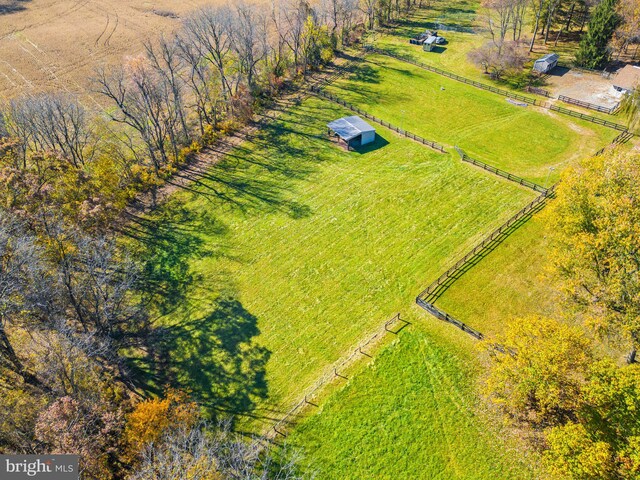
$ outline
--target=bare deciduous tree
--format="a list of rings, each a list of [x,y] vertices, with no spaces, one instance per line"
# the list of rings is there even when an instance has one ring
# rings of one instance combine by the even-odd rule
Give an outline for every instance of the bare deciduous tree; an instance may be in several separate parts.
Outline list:
[[[230,34],[231,22],[231,12],[228,6],[209,6],[198,10],[187,17],[183,23],[182,33],[184,41],[191,43],[199,53],[201,61],[208,62],[216,70],[220,84],[222,95],[225,102],[232,96],[232,89],[227,75],[228,57],[231,50],[231,38]]]
[[[105,70],[99,71],[96,80],[99,87],[99,92],[112,101],[117,106],[117,110],[111,114],[112,120],[127,125],[137,131],[145,145],[156,174],[164,167],[169,164],[170,160],[167,144],[171,137],[175,135],[175,127],[178,120],[178,113],[168,107],[167,99],[171,97],[171,88],[164,79],[148,66],[144,58],[131,59],[126,67],[117,68],[110,76]]]
[[[251,92],[256,89],[257,65],[265,59],[268,54],[269,45],[267,39],[267,17],[264,9],[243,2],[235,3],[235,9],[232,19],[233,25],[230,31],[232,46],[238,67],[235,92],[236,94],[241,81],[244,77]]]
[[[5,122],[9,133],[21,141],[23,153],[26,162],[27,151],[38,152],[49,150],[58,152],[75,167],[80,167],[92,159],[95,149],[96,138],[89,125],[88,116],[85,110],[76,99],[68,96],[44,94],[37,96],[23,97],[10,101],[5,116]]]
[[[215,478],[224,478],[240,480],[293,480],[301,478],[296,471],[296,456],[289,453],[287,461],[277,463],[269,450],[267,441],[259,439],[248,441],[230,432],[228,426],[221,425],[213,432],[206,433],[206,425],[200,425],[192,429],[172,431],[165,435],[161,441],[151,446],[145,451],[139,468],[130,476],[128,480],[140,480],[152,478],[156,480],[172,480],[178,478],[185,480],[211,480]]]
[[[24,324],[29,315],[49,308],[50,294],[46,280],[47,275],[42,260],[42,249],[38,247],[35,238],[29,234],[21,223],[12,219],[4,212],[0,212],[0,367],[5,368],[20,376],[25,383],[42,389],[43,385],[34,372],[30,371],[12,343],[8,330],[11,324]]]

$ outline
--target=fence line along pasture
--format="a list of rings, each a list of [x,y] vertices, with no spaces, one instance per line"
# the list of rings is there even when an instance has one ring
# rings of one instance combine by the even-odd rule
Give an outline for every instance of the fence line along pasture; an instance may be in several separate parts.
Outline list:
[[[451,316],[434,305],[441,288],[450,281],[455,280],[456,274],[462,270],[472,261],[500,241],[501,237],[520,220],[533,212],[538,208],[542,208],[548,199],[552,196],[555,189],[554,185],[536,198],[515,214],[503,224],[484,239],[433,282],[416,297],[416,303],[422,308],[435,317],[452,324],[477,339],[483,339],[484,335],[480,332]]]
[[[527,92],[532,93],[549,98],[553,98],[553,97],[550,92],[544,89],[537,87],[530,86],[526,86],[525,89]]]
[[[556,66],[570,70],[575,70],[581,72],[602,76],[603,78],[608,79],[612,76],[613,72],[608,72],[605,70],[600,70],[590,69],[573,65],[567,65],[559,64]]]
[[[436,142],[431,141],[407,131],[391,124],[370,114],[363,110],[343,100],[336,96],[326,92],[320,88],[313,85],[310,90],[317,95],[324,98],[332,101],[350,110],[351,110],[368,119],[419,143],[426,145],[436,150],[441,153],[446,153],[444,147]]]
[[[474,159],[470,157],[461,149],[457,146],[454,147],[460,156],[462,161],[472,164],[506,179],[531,189],[539,193],[546,193],[550,190],[535,183],[518,176],[512,174],[506,171],[502,170],[483,162]]]
[[[620,103],[618,102],[615,106],[611,107],[605,107],[587,102],[576,99],[562,95],[559,95],[558,99],[563,102],[579,106],[585,108],[593,110],[612,115],[619,109]]]
[[[432,315],[439,319],[450,323],[477,339],[481,340],[485,337],[481,332],[469,326],[453,317],[437,307],[432,303],[430,303],[418,297],[416,299],[416,303]]]
[[[380,49],[374,47],[369,49],[372,52],[391,57],[403,62],[411,64],[420,68],[455,80],[469,85],[507,97],[515,99],[532,105],[536,105],[536,100],[526,96],[518,94],[473,80],[461,76],[441,69],[439,68],[430,66],[409,58],[405,57]]]
[[[594,154],[594,156],[598,156],[604,153],[608,149],[615,146],[623,144],[630,140],[633,136],[632,132],[624,131],[614,138],[610,144],[603,147]]]
[[[446,283],[451,278],[468,263],[473,259],[478,256],[495,242],[509,229],[517,222],[524,217],[530,214],[536,209],[543,206],[546,201],[552,196],[555,189],[555,185],[537,197],[511,217],[503,224],[486,237],[470,251],[465,255],[420,293],[417,298],[425,302],[427,302],[435,296],[442,285]]]
[[[315,395],[325,386],[337,378],[346,379],[348,378],[341,373],[354,363],[357,358],[366,357],[373,357],[364,350],[381,338],[387,333],[397,334],[406,326],[411,323],[406,320],[402,319],[399,312],[390,319],[386,321],[371,335],[354,349],[349,356],[336,362],[327,369],[326,373],[319,378],[315,383],[304,392],[303,398],[299,401],[290,409],[285,414],[281,419],[274,423],[270,430],[271,435],[275,435],[286,436],[285,428],[292,420],[295,415],[306,405],[316,406],[311,401]],[[394,325],[400,325],[395,328]]]
[[[626,126],[605,120],[551,104],[547,102],[521,95],[502,89],[466,78],[438,68],[427,65],[409,58],[404,57],[372,46],[369,51],[394,58],[400,61],[411,64],[420,68],[487,91],[524,102],[531,105],[537,106],[585,120],[597,124],[620,131],[628,131]]]
[[[541,104],[542,107],[554,111],[578,118],[597,124],[620,131],[627,131],[627,127],[623,125],[612,122],[578,112],[562,107],[557,106],[552,104]]]

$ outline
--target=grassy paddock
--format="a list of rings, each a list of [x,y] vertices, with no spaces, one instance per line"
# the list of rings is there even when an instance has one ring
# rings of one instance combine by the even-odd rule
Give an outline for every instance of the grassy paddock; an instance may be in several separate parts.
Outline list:
[[[436,304],[441,308],[460,320],[486,334],[493,334],[501,331],[505,321],[512,317],[520,317],[533,314],[544,315],[554,315],[558,313],[558,285],[549,268],[550,245],[552,233],[544,210],[535,215],[457,280],[437,299]]]
[[[536,477],[530,465],[536,462],[516,450],[512,438],[499,430],[487,415],[478,409],[480,402],[475,391],[475,383],[479,372],[477,360],[472,352],[472,341],[444,324],[428,319],[416,308],[409,317],[413,324],[401,332],[398,339],[382,350],[368,366],[350,380],[313,414],[302,421],[287,439],[288,445],[306,452],[302,463],[306,472],[317,472],[319,479],[356,479],[365,478],[388,479],[404,478],[421,479],[523,479]]]
[[[520,94],[524,93],[521,89],[524,79],[506,77],[499,81],[494,81],[478,66],[473,64],[468,57],[472,51],[491,41],[484,12],[479,2],[474,0],[433,0],[428,7],[417,9],[407,20],[398,21],[398,25],[368,37],[368,42],[380,48],[471,79],[512,91]],[[529,55],[529,61],[526,65],[523,73],[527,73],[532,67],[533,61],[547,53],[553,52],[560,54],[560,64],[569,65],[573,63],[578,44],[574,33],[571,40],[564,38],[555,46],[555,32],[547,46],[543,45],[543,36],[538,35],[534,50]],[[447,44],[435,47],[432,52],[424,52],[421,46],[409,44],[409,39],[427,28],[434,29],[436,24],[444,24],[458,31],[439,30],[439,34],[447,39]],[[618,117],[576,106],[558,102],[558,104],[589,115],[620,123],[625,123]],[[543,97],[528,93],[527,95],[545,100]],[[530,37],[530,32],[525,32],[524,37]]]
[[[456,0],[449,2],[442,0],[433,0],[431,8],[418,9],[406,20],[399,21],[398,25],[381,33],[377,33],[369,40],[377,47],[401,55],[409,57],[421,62],[479,81],[492,83],[482,71],[468,60],[468,53],[490,40],[481,33],[476,33],[479,29],[477,15],[480,8],[478,2],[474,0]],[[450,31],[438,30],[439,34],[447,40],[447,44],[437,47],[431,52],[423,52],[422,46],[409,44],[409,38],[423,31],[427,28],[434,29],[433,24],[441,23],[461,31]]]
[[[391,123],[431,140],[446,144],[460,146],[471,156],[530,180],[547,185],[557,180],[561,171],[571,162],[593,153],[613,139],[619,132],[532,106],[522,107],[508,103],[504,97],[466,85],[383,55],[373,54],[366,57],[366,61],[354,67],[353,73],[329,86],[328,91]]]
[[[208,173],[194,192],[177,192],[165,206],[144,222],[138,235],[141,256],[148,259],[148,290],[158,292],[160,321],[166,326],[165,348],[171,352],[169,364],[139,365],[140,369],[158,369],[159,377],[189,388],[212,413],[226,411],[253,416],[266,424],[279,416],[324,370],[388,317],[411,306],[415,295],[454,258],[534,197],[533,193],[512,185],[380,128],[378,142],[362,152],[348,152],[327,139],[325,123],[347,113],[331,103],[312,98],[293,108],[234,151]]]

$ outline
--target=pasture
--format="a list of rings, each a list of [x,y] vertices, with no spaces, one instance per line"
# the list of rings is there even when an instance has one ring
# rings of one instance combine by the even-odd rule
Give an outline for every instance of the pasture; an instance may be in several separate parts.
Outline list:
[[[534,60],[550,52],[560,54],[560,65],[572,65],[577,45],[574,34],[569,38],[563,38],[557,45],[555,41],[547,45],[543,43],[544,36],[538,35],[533,51],[528,54],[528,61],[522,73],[517,75],[507,75],[500,80],[494,80],[470,60],[469,53],[490,42],[490,34],[487,27],[486,13],[480,3],[474,0],[455,0],[448,2],[441,0],[435,0],[426,8],[418,10],[408,18],[400,21],[394,27],[369,36],[367,43],[378,48],[421,63],[460,75],[466,78],[521,94],[525,93],[521,90],[527,83],[525,75],[532,67]],[[612,89],[610,80],[603,78],[599,75],[565,68],[559,68],[539,80],[543,88],[551,93],[553,97],[564,95],[592,103],[612,106],[619,101],[618,96]],[[428,28],[436,31],[448,41],[429,52],[424,52],[421,46],[409,44],[408,39]],[[572,109],[610,121],[621,122],[619,117],[572,105]],[[561,106],[568,106],[561,101],[549,100]],[[529,97],[536,98],[534,94],[526,93]],[[545,97],[536,97],[542,101]]]
[[[317,472],[319,479],[350,479],[371,478],[382,479],[411,478],[466,479],[520,479],[535,478],[531,460],[523,456],[512,439],[494,423],[487,413],[477,407],[481,402],[474,389],[480,369],[470,344],[472,340],[456,332],[447,325],[420,318],[425,314],[417,310],[410,319],[414,325],[400,333],[398,340],[389,345],[367,366],[318,408],[310,407],[310,415],[298,425],[287,439],[289,445],[306,453],[302,462],[307,472]]]
[[[127,56],[135,56],[142,53],[142,42],[147,39],[156,39],[161,33],[167,34],[177,28],[181,16],[203,5],[210,4],[212,0],[190,0],[178,2],[167,0],[133,2],[121,0],[9,0],[0,4],[0,99],[7,99],[19,95],[45,91],[69,91],[86,98],[91,92],[90,80],[97,67],[120,65]]]
[[[328,86],[327,91],[395,125],[439,143],[460,146],[469,156],[548,187],[557,180],[562,169],[572,161],[593,153],[618,135],[616,131],[532,106],[523,107],[510,104],[504,97],[458,82],[384,55],[368,54],[363,61],[352,68],[352,73]]]
[[[459,160],[454,144],[472,157],[549,187],[567,165],[607,144],[618,132],[537,108],[512,105],[502,97],[448,79],[384,55],[371,54],[352,65],[350,72],[327,87],[327,91],[397,126],[447,146],[447,153],[439,153],[378,125],[376,142],[352,151],[328,136],[326,123],[353,112],[320,97],[288,95],[277,100],[283,109],[278,116],[262,116],[260,128],[245,130],[246,140],[204,167],[196,161],[175,174],[180,178],[157,209],[139,216],[131,211],[121,238],[144,268],[136,287],[155,327],[140,351],[131,352],[128,366],[140,389],[150,396],[165,394],[169,385],[184,390],[198,402],[207,420],[234,419],[233,428],[248,435],[277,432],[271,427],[323,376],[335,372],[332,381],[288,428],[290,445],[304,449],[303,469],[322,478],[536,478],[536,456],[510,434],[484,406],[476,387],[482,379],[482,362],[470,337],[430,316],[414,304],[416,295],[451,264],[538,194]],[[89,80],[98,65],[117,65],[140,52],[143,40],[172,32],[184,14],[208,1],[159,2],[15,0],[0,6],[0,99],[47,90],[72,92],[100,107],[90,92]],[[532,312],[551,313],[555,300],[543,271],[549,245],[544,217],[536,214],[442,294],[437,303],[453,315],[487,333],[498,332],[505,317]],[[392,49],[405,50],[406,33],[425,21],[457,23],[461,32],[447,33],[452,49],[458,40],[465,49],[439,52],[440,66],[474,76],[464,58],[481,37],[474,36],[476,2],[460,0],[451,9],[442,2],[375,40]],[[386,334],[340,375],[331,367],[399,311],[408,324],[401,331]]]
[[[135,364],[151,386],[170,382],[190,390],[211,416],[239,415],[238,429],[250,432],[265,431],[304,395],[305,391],[374,330],[399,311],[413,323],[366,366],[355,366],[344,389],[337,384],[321,397],[319,416],[312,409],[292,431],[291,442],[306,451],[305,468],[320,471],[320,478],[347,478],[408,476],[454,478],[529,478],[534,461],[513,459],[514,441],[496,431],[488,414],[479,410],[475,387],[478,371],[471,340],[449,325],[434,320],[413,304],[415,295],[483,237],[535,197],[534,193],[460,161],[454,150],[442,155],[377,125],[378,141],[358,151],[349,151],[328,138],[325,123],[352,113],[326,100],[311,97],[288,108],[215,165],[187,191],[177,192],[133,232],[141,259],[146,259],[149,292],[156,293],[158,319],[165,327],[164,348],[155,364]],[[459,144],[469,155],[543,184],[553,183],[566,164],[601,147],[616,135],[613,131],[535,109],[512,106],[502,97],[448,80],[386,56],[372,54],[326,90],[391,123],[446,145]],[[523,253],[516,266],[507,265],[512,256],[501,254],[495,264],[480,264],[470,271],[490,277],[499,267],[519,278],[504,295],[514,295],[538,280],[529,276],[535,263],[524,252],[538,225],[530,222],[512,236]],[[502,286],[499,278],[489,291],[475,288],[480,279],[470,276],[465,288],[452,287],[449,305],[470,318],[492,301],[486,297]],[[472,324],[529,308],[539,288],[512,309],[508,298],[498,295],[500,306]]]
[[[327,102],[312,97],[269,124],[210,170],[193,192],[178,192],[164,207],[142,223],[144,231],[137,233],[141,257],[148,259],[149,292],[156,290],[163,303],[157,307],[167,328],[165,339],[173,364],[161,366],[161,374],[192,390],[212,414],[223,411],[245,414],[266,425],[281,416],[324,371],[391,315],[412,308],[415,294],[447,264],[534,197],[534,193],[472,168],[449,155],[439,154],[381,128],[379,141],[364,151],[348,152],[327,139],[325,123],[349,113]]]
[[[550,258],[553,233],[546,216],[548,211],[542,211],[535,215],[467,271],[454,283],[442,293],[435,303],[444,310],[468,325],[490,335],[501,331],[505,321],[512,317],[522,317],[530,315],[557,315],[559,296],[557,282],[550,270]]]
[[[487,78],[478,67],[472,64],[468,59],[468,54],[488,41],[481,28],[482,20],[477,18],[480,8],[479,2],[472,0],[457,0],[450,2],[436,0],[431,3],[431,8],[419,9],[407,19],[399,21],[397,26],[376,34],[368,39],[374,46],[389,51],[475,80],[486,82]],[[438,30],[438,34],[446,38],[447,44],[438,47],[431,52],[424,52],[421,46],[409,44],[408,39],[413,36],[427,29]],[[450,30],[441,29],[442,25],[446,25]]]

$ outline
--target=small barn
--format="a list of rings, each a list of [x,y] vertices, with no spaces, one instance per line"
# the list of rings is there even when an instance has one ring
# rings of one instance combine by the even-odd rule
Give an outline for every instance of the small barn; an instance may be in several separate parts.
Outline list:
[[[423,46],[423,50],[429,52],[433,50],[433,49],[436,45],[437,36],[430,36],[424,41]]]
[[[358,116],[350,116],[335,120],[327,124],[330,134],[332,133],[337,136],[346,143],[349,148],[353,148],[374,142],[376,135],[375,129]]]
[[[615,90],[625,93],[630,93],[634,89],[640,87],[640,66],[626,65],[624,68],[620,69],[612,80],[612,84]]]
[[[535,61],[533,67],[534,70],[540,73],[547,73],[557,66],[559,58],[558,54],[552,53],[544,56]]]

